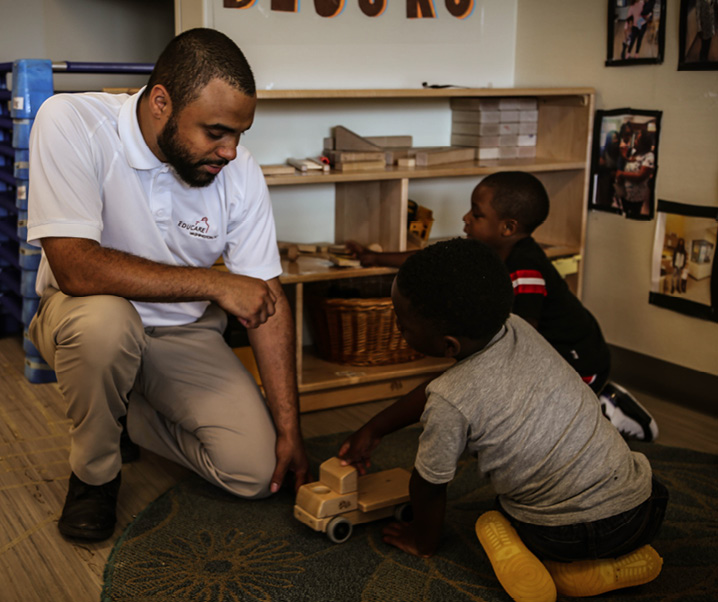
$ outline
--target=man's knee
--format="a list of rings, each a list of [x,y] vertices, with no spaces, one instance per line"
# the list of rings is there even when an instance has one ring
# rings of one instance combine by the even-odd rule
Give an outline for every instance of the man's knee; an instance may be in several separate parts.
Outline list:
[[[57,349],[71,347],[80,353],[86,366],[100,368],[111,364],[122,358],[132,357],[139,361],[144,343],[144,330],[140,317],[132,304],[124,298],[106,295],[100,295],[85,298],[69,313],[56,332]]]

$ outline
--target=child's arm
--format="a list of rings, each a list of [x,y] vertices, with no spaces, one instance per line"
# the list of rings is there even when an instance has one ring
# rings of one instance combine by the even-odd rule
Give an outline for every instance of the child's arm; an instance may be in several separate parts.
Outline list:
[[[414,518],[410,524],[392,523],[383,530],[383,541],[410,554],[421,557],[431,557],[438,547],[442,530],[446,505],[446,494],[447,484],[436,485],[427,481],[414,469],[410,482],[410,497]]]
[[[350,464],[355,465],[362,475],[370,465],[370,455],[378,445],[382,437],[419,421],[424,410],[427,399],[425,390],[432,377],[380,412],[346,440],[339,449],[338,456],[343,460],[342,464],[346,465]]]
[[[347,241],[346,246],[352,255],[360,260],[361,264],[365,267],[382,266],[399,268],[409,256],[416,252],[415,251],[397,252],[379,252],[371,251],[365,247],[354,241]]]

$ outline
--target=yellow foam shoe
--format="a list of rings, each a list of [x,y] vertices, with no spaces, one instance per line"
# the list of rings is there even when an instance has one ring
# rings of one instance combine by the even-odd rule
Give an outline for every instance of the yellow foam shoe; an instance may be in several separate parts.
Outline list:
[[[480,516],[475,525],[476,534],[489,559],[498,580],[510,597],[517,602],[555,602],[558,593],[550,574],[541,562],[523,543],[515,530],[504,516],[499,511],[489,511]]]
[[[576,597],[582,597],[591,596],[618,589],[644,584],[654,580],[659,574],[662,568],[663,560],[651,546],[647,545],[623,556],[613,559],[588,560],[565,563],[545,561],[546,566],[552,576],[558,592],[564,595]]]

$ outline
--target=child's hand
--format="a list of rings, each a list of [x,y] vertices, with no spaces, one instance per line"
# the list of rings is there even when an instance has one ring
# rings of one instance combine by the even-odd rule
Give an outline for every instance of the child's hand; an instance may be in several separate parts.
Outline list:
[[[418,557],[427,558],[432,556],[435,550],[433,549],[429,550],[426,546],[422,544],[419,534],[414,526],[415,523],[392,523],[383,529],[383,541],[388,544],[395,546],[403,551]]]
[[[375,258],[376,254],[372,251],[355,241],[347,241],[345,245],[350,254],[361,261],[362,266],[367,267],[372,266],[376,264]]]
[[[371,465],[370,458],[371,454],[381,441],[381,437],[375,434],[372,428],[367,425],[365,425],[348,438],[341,446],[337,455],[342,459],[342,465],[354,465],[362,476]]]

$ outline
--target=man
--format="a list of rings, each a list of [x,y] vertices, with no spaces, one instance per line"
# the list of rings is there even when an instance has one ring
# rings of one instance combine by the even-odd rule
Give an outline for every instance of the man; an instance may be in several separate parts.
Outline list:
[[[294,472],[297,487],[307,479],[307,462],[299,428],[292,315],[278,279],[281,270],[268,191],[260,169],[238,140],[252,125],[256,103],[254,78],[242,51],[228,38],[215,30],[195,29],[175,37],[158,59],[147,86],[136,95],[62,94],[49,98],[39,111],[32,132],[28,240],[42,246],[43,256],[36,282],[41,304],[29,330],[33,341],[55,372],[71,418],[70,483],[58,529],[68,537],[101,540],[112,536],[120,481],[122,419],[127,414],[127,431],[135,443],[192,469],[212,483],[242,497],[260,498],[278,490],[288,470]],[[265,388],[266,404],[255,382],[222,339],[228,312],[247,327]],[[229,272],[210,269],[218,257],[222,255]]]

